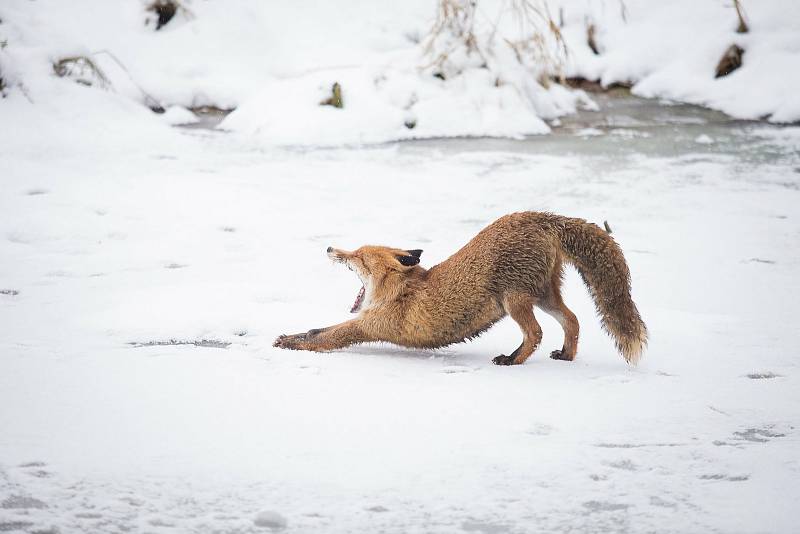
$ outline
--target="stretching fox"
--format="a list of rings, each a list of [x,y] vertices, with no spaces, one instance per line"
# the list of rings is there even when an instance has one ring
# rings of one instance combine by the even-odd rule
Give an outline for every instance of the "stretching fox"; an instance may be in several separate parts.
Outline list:
[[[345,264],[357,273],[363,284],[351,312],[358,313],[357,318],[340,324],[295,335],[280,335],[273,346],[290,349],[329,351],[364,342],[383,341],[414,348],[436,348],[474,338],[508,314],[517,322],[523,333],[522,344],[509,355],[500,355],[491,360],[498,365],[522,364],[539,346],[543,333],[533,314],[534,305],[553,316],[563,328],[565,336],[562,348],[551,353],[551,358],[572,361],[576,356],[579,326],[576,316],[564,305],[561,295],[564,262],[570,263],[577,268],[595,302],[603,327],[613,338],[619,351],[628,363],[636,364],[647,342],[647,330],[630,295],[630,273],[620,248],[606,232],[584,220],[537,212],[522,212],[504,216],[488,226],[446,261],[427,270],[418,265],[422,251],[364,245],[353,253],[328,247],[327,254],[333,261]]]

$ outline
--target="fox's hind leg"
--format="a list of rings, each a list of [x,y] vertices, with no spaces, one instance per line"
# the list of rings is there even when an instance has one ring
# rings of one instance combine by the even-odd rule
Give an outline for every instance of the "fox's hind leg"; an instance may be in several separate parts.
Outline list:
[[[511,365],[522,364],[539,346],[542,336],[542,331],[533,314],[533,306],[536,302],[535,298],[530,295],[519,293],[515,293],[506,296],[503,301],[504,309],[519,325],[523,333],[523,343],[508,356],[502,355],[496,357],[491,361],[498,365]]]
[[[564,343],[561,350],[556,350],[551,353],[551,358],[555,359],[573,361],[576,355],[579,332],[579,324],[576,316],[566,306],[563,301],[560,289],[562,272],[561,268],[557,268],[551,280],[550,286],[545,298],[539,300],[537,306],[539,307],[558,321],[564,331]]]

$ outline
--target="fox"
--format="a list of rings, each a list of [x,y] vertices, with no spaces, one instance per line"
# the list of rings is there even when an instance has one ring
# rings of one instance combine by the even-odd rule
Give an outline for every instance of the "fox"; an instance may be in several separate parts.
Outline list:
[[[603,328],[614,340],[617,350],[629,364],[636,366],[647,344],[648,331],[631,296],[631,275],[621,249],[608,232],[585,220],[543,212],[526,211],[506,215],[491,223],[448,259],[428,269],[420,265],[422,250],[365,245],[352,252],[328,247],[326,253],[333,262],[343,264],[360,278],[362,286],[350,311],[358,316],[346,322],[293,335],[280,335],[272,346],[285,349],[327,352],[366,342],[386,342],[414,349],[433,349],[473,339],[508,315],[517,323],[522,333],[522,343],[510,355],[500,354],[491,360],[496,365],[521,365],[536,351],[542,341],[542,330],[534,315],[534,307],[557,319],[564,332],[563,347],[551,352],[550,357],[557,360],[574,361],[578,349],[579,323],[576,316],[564,303],[561,293],[565,264],[571,264],[579,272],[594,302]]]

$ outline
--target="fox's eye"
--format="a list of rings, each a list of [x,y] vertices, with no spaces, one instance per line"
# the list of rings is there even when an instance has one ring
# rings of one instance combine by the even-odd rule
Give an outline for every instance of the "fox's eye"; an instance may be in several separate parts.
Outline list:
[[[423,250],[419,249],[413,249],[405,251],[411,256],[418,258],[420,258],[421,254],[422,254]]]
[[[417,265],[420,261],[419,257],[411,256],[396,256],[397,260],[404,266],[412,266]]]

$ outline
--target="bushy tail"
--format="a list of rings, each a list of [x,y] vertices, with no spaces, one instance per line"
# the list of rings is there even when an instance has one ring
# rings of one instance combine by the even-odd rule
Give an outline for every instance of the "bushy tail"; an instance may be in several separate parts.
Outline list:
[[[621,249],[609,234],[597,226],[580,219],[564,218],[559,221],[561,244],[569,260],[579,271],[593,298],[604,329],[614,340],[617,348],[629,364],[636,365],[647,343],[647,329],[630,294],[631,286],[630,273]]]

